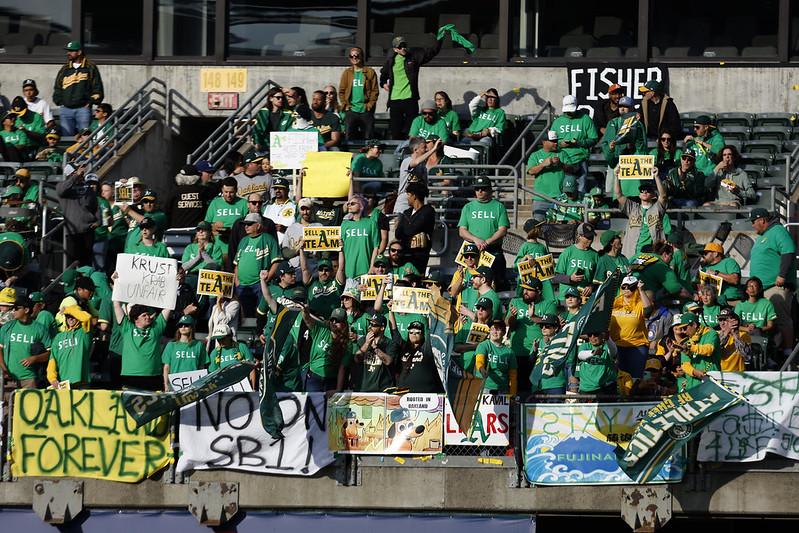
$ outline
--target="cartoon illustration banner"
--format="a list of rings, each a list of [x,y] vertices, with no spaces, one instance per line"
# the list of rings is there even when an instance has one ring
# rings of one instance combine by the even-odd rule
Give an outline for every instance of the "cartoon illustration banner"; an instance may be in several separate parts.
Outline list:
[[[625,449],[631,440],[636,427],[656,402],[588,404],[532,404],[523,406],[525,445],[525,472],[529,481],[538,484],[627,484],[633,482],[619,467],[614,450],[617,444]],[[669,458],[655,479],[656,482],[679,482],[682,478],[683,472],[680,455],[676,454]]]
[[[264,429],[260,417],[258,392],[242,393],[222,392],[181,410],[180,430],[181,455],[177,464],[177,470],[183,472],[191,470],[228,469],[271,474],[310,476],[334,461],[333,455],[327,448],[325,408],[325,394],[277,393],[278,403],[283,415],[284,424],[281,428],[284,439],[275,440]]]
[[[171,457],[170,434],[170,418],[168,414],[139,427],[125,409],[119,392],[100,390],[87,391],[26,389],[15,392],[11,449],[11,473],[18,477],[69,477],[92,478],[133,483],[141,481],[166,466]]]
[[[449,404],[445,406],[445,445],[475,446],[507,446],[509,442],[509,421],[510,401],[507,396],[499,395],[484,394],[480,399],[478,406],[479,415],[474,418],[472,428],[471,437],[467,437],[460,429]]]
[[[348,454],[412,455],[436,454],[442,452],[443,430],[444,397],[434,394],[407,394],[400,396],[365,393],[340,393],[332,396],[328,405],[328,446],[331,451]]]
[[[794,372],[710,372],[709,374],[737,393],[745,397],[747,401],[733,407],[722,414],[705,429],[700,438],[697,458],[701,461],[726,462],[746,462],[764,460],[767,453],[774,453],[793,460],[799,459],[799,375]]]

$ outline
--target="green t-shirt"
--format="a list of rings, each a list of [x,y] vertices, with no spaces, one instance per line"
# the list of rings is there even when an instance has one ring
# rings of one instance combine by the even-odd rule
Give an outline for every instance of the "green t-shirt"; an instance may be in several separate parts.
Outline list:
[[[276,239],[271,234],[263,233],[255,238],[248,236],[240,241],[234,261],[237,271],[239,285],[246,286],[253,285],[260,282],[260,271],[269,269],[273,263],[283,259]]]
[[[446,113],[442,114],[440,110],[438,111],[438,115],[446,124],[448,130],[451,134],[455,132],[459,132],[461,129],[460,123],[458,115],[454,110],[450,109]]]
[[[369,349],[363,358],[363,362],[359,364],[353,361],[353,366],[358,367],[355,373],[358,378],[356,381],[356,390],[360,392],[381,392],[390,387],[395,385],[395,369],[394,364],[386,365],[379,359],[374,351]],[[388,354],[393,358],[397,358],[398,346],[392,340],[384,336],[378,343],[378,349]],[[359,350],[365,342],[365,338],[359,339]]]
[[[415,313],[394,313],[395,320],[397,327],[397,329],[403,341],[408,340],[408,327],[412,322],[417,321],[427,324],[426,316]]]
[[[700,316],[698,316],[700,324],[713,329],[717,328],[718,326],[717,316],[721,309],[720,305],[706,305],[702,307],[702,312]]]
[[[492,320],[500,319],[503,317],[503,313],[502,304],[496,291],[490,288],[487,292],[481,295],[476,293],[476,297],[470,306],[470,309],[475,312],[477,312],[475,308],[477,301],[484,297],[490,299],[492,302]]]
[[[584,274],[584,278],[582,282],[571,285],[561,283],[559,286],[559,298],[562,300],[568,288],[574,286],[582,288],[592,285],[597,265],[598,257],[597,252],[592,249],[584,250],[579,249],[576,245],[570,245],[561,254],[557,261],[554,272],[570,276],[578,270],[582,269]]]
[[[669,265],[675,272],[682,285],[689,291],[692,289],[689,263],[686,254],[681,250],[675,248],[674,251],[673,258]]]
[[[166,326],[166,320],[159,312],[151,326],[145,329],[136,328],[129,317],[125,316],[119,327],[123,344],[122,351],[122,361],[121,376],[161,376],[162,370],[160,353],[161,336]]]
[[[410,269],[411,273],[418,275],[420,274],[418,270],[412,263],[408,262],[400,266],[388,268],[389,273],[393,274],[399,278],[403,278],[405,276],[409,273],[406,269]]]
[[[561,150],[569,156],[572,164],[578,163],[589,158],[589,149],[595,145],[599,138],[596,128],[593,121],[587,113],[581,110],[577,110],[572,118],[564,114],[557,118],[553,123],[551,129],[558,133],[559,143],[563,141],[576,141],[578,146],[574,147],[563,148]]]
[[[398,54],[396,54],[394,60],[392,67],[393,75],[393,83],[391,87],[390,100],[403,100],[412,98],[412,91],[409,80],[405,71],[405,57]]]
[[[332,337],[332,333],[327,325],[316,323],[311,331],[311,339],[312,343],[309,358],[309,370],[319,376],[326,378],[334,378],[338,375],[339,367],[334,361],[331,353]],[[351,367],[352,353],[352,346],[349,342],[347,347],[340,363],[347,367]]]
[[[596,391],[606,386],[617,383],[617,372],[615,366],[615,359],[609,352],[607,344],[603,344],[601,353],[598,355],[593,354],[597,349],[588,342],[583,342],[578,346],[577,353],[577,363],[575,372],[575,376],[579,378],[580,382],[579,387],[580,392],[584,392],[588,393]]]
[[[710,270],[725,274],[738,274],[740,277],[741,271],[740,267],[735,259],[729,257],[725,257],[718,263],[708,266],[703,266],[699,269],[704,272]],[[723,304],[730,300],[739,300],[744,297],[740,284],[733,284],[723,281],[721,294],[718,301]]]
[[[3,325],[0,329],[0,347],[3,351],[3,358],[13,379],[22,380],[36,378],[35,364],[28,367],[23,366],[19,361],[32,355],[30,350],[33,343],[40,342],[48,349],[51,345],[51,337],[42,324],[35,321],[24,324],[15,319]]]
[[[101,220],[103,224],[95,229],[95,241],[100,241],[107,240],[109,236],[109,226],[105,225],[106,221],[112,222],[112,214],[110,205],[106,199],[102,197],[98,197],[97,199],[100,206],[101,214]]]
[[[212,259],[217,265],[221,266],[223,262],[223,252],[218,243],[215,241],[207,244],[205,250]],[[191,243],[185,248],[182,256],[181,263],[185,263],[192,260],[198,256],[199,247],[199,243]],[[202,260],[196,265],[188,272],[197,272],[206,267],[206,262]]]
[[[59,326],[53,314],[45,309],[43,309],[37,314],[35,321],[43,325],[46,331],[50,334],[51,338],[53,338],[58,334],[59,330]]]
[[[792,258],[786,284],[795,288],[797,264],[795,256],[796,251],[795,244],[784,226],[778,223],[768,228],[762,235],[756,235],[754,245],[750,253],[750,275],[758,277],[762,282],[765,291],[775,285],[779,270],[782,255],[791,254]]]
[[[617,267],[621,267],[623,272],[629,267],[629,261],[623,254],[613,257],[607,254],[598,257],[596,270],[593,279],[594,284],[600,284],[604,282],[610,274],[614,272]]]
[[[9,132],[4,131],[0,129],[0,136],[3,140],[6,145],[13,146],[21,146],[28,147],[33,146],[33,143],[24,131],[16,130]]]
[[[17,116],[15,123],[15,128],[23,127],[27,130],[44,135],[46,130],[46,125],[42,115],[36,112],[28,110],[21,116]]]
[[[565,176],[565,173],[561,167],[557,165],[549,165],[539,174],[535,177],[534,186],[534,191],[545,195],[555,199],[561,194],[561,186]],[[527,170],[540,164],[547,159],[554,156],[559,157],[561,163],[570,164],[570,159],[567,153],[562,151],[548,152],[541,149],[530,154],[527,163]],[[540,198],[534,197],[534,200],[543,200]]]
[[[483,106],[478,106],[477,110],[472,117],[472,122],[467,131],[470,133],[477,133],[487,128],[496,127],[500,132],[504,131],[506,119],[504,109],[493,109]]]
[[[84,383],[90,383],[90,363],[91,337],[80,326],[76,329],[59,333],[53,340],[49,359],[54,359],[57,365],[57,370],[59,381],[69,380],[71,384]]]
[[[155,242],[153,246],[146,245],[140,240],[125,248],[125,253],[142,255],[154,257],[165,258],[171,257],[165,245],[161,242]]]
[[[695,369],[705,370],[705,372],[720,371],[721,367],[721,358],[720,341],[718,333],[711,329],[706,329],[700,336],[699,341],[695,344],[702,345],[712,344],[714,348],[712,354],[708,356],[693,353],[689,351],[683,351],[681,355],[681,359],[680,363],[690,362]],[[678,384],[680,392],[691,388],[700,384],[702,381],[686,374],[685,378],[678,378]]]
[[[321,282],[318,278],[312,280],[307,286],[309,306],[312,313],[324,319],[328,319],[334,309],[340,307],[340,299],[343,292],[343,286],[339,284],[335,278],[332,279],[326,283]]]
[[[350,102],[351,106],[350,110],[356,113],[362,113],[365,111],[364,84],[364,75],[363,70],[359,71],[353,71],[353,79],[350,97]]]
[[[426,139],[431,135],[436,135],[441,138],[442,142],[449,142],[449,130],[445,121],[437,117],[434,123],[430,124],[425,121],[422,115],[415,117],[411,124],[409,132],[409,136],[419,136]]]
[[[509,371],[517,369],[517,359],[512,349],[501,344],[497,346],[490,340],[486,340],[478,344],[475,350],[475,358],[481,354],[485,356],[485,360],[488,371],[488,376],[485,385],[485,389],[490,390],[508,391],[510,389],[509,376]]]
[[[227,202],[221,197],[217,197],[212,200],[208,207],[204,220],[212,224],[217,221],[222,221],[225,228],[230,228],[236,220],[245,216],[248,212],[247,203],[246,199],[237,197],[232,204]]]
[[[509,309],[506,319],[510,316],[510,306],[515,307],[518,311],[515,324],[510,331],[510,346],[517,357],[525,358],[531,353],[534,340],[543,338],[543,334],[539,325],[535,323],[530,315],[530,304],[525,303],[522,298],[514,298],[509,305]],[[546,314],[552,313],[556,313],[557,304],[554,300],[542,299],[538,302],[534,303],[533,310],[533,316],[542,317]]]
[[[243,360],[254,362],[253,356],[246,344],[239,342],[234,342],[230,347],[224,348],[218,343],[210,355],[209,372],[213,372]]]
[[[349,314],[347,315],[347,319],[349,324],[350,330],[356,333],[358,337],[364,336],[368,333],[369,327],[370,322],[369,317],[366,313],[362,313],[359,317],[355,317]]]
[[[170,366],[169,371],[171,374],[199,370],[209,364],[209,358],[204,343],[197,340],[189,342],[171,341],[167,343],[161,356],[161,360],[162,364]]]
[[[510,227],[507,211],[504,205],[500,202],[493,198],[486,202],[471,201],[466,204],[461,212],[458,224],[459,227],[465,227],[471,234],[480,239],[485,240],[489,238],[497,232],[500,227]],[[501,241],[491,245],[490,248],[496,250],[501,248]]]
[[[380,232],[376,220],[370,217],[365,217],[357,221],[353,220],[344,220],[341,225],[341,233],[344,244],[343,250],[346,258],[345,273],[348,278],[354,278],[368,272],[371,264],[372,253],[380,245]]]
[[[760,328],[767,326],[768,321],[773,321],[777,319],[776,311],[772,303],[767,298],[761,298],[753,303],[748,300],[740,301],[735,308],[735,313],[739,315],[742,325],[751,323]]]
[[[351,165],[351,169],[353,173],[358,173],[362,176],[375,177],[384,177],[383,166],[382,161],[379,159],[370,160],[365,154],[358,154],[353,159]]]

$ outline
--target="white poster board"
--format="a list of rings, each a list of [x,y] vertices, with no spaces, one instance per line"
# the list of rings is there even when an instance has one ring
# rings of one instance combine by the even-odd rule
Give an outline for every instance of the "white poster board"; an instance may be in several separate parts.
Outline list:
[[[479,403],[479,416],[474,419],[471,439],[461,432],[448,401],[445,403],[444,436],[446,445],[477,446],[507,446],[509,442],[510,410],[510,401],[507,396],[499,395],[483,394]]]
[[[308,151],[314,152],[318,151],[318,130],[312,129],[313,130],[298,132],[270,132],[270,162],[275,169],[301,169]]]
[[[178,286],[177,273],[177,260],[170,258],[162,258],[133,254],[118,254],[117,259],[117,272],[119,277],[115,280],[113,294],[114,300],[131,304],[140,304],[157,308],[174,310],[176,303]]]
[[[200,370],[168,374],[168,384],[172,392],[182,389],[189,386],[194,382],[208,374],[205,368]],[[240,382],[219,391],[220,392],[250,392],[253,390],[249,379],[245,377]]]

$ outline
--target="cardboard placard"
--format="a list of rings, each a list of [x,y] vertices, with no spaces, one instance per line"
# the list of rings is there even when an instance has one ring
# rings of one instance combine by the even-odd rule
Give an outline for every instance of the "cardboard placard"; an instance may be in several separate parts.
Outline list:
[[[339,241],[341,237],[341,226],[325,226],[313,227],[305,226],[303,230],[304,249],[307,251],[340,251]]]
[[[117,271],[119,276],[114,285],[113,294],[114,300],[131,304],[141,304],[147,306],[173,310],[175,308],[179,283],[177,279],[177,260],[170,258],[161,258],[132,254],[118,254],[117,259]]]
[[[178,391],[189,386],[194,382],[208,374],[207,369],[168,374],[168,384],[172,392]],[[252,386],[248,378],[241,379],[241,381],[221,390],[220,392],[252,392]]]
[[[115,186],[115,203],[132,203],[133,183],[126,183],[116,182],[114,186]]]
[[[270,161],[274,169],[302,169],[308,152],[317,152],[318,148],[318,131],[315,129],[312,130],[299,132],[270,132]]]
[[[197,291],[197,295],[219,296],[231,298],[233,296],[234,282],[234,274],[226,272],[202,269],[199,272]]]
[[[554,262],[550,253],[547,255],[521,262],[516,266],[519,273],[520,280],[524,281],[534,277],[541,281],[545,281],[554,277]]]
[[[489,325],[472,322],[466,341],[467,344],[477,344],[489,338]]]
[[[456,421],[450,403],[445,401],[445,417],[444,436],[446,445],[479,446],[507,446],[509,442],[509,433],[510,399],[506,396],[483,394],[478,405],[478,412],[473,421],[471,436],[467,437],[460,429]]]
[[[307,169],[302,181],[302,195],[306,197],[333,198],[345,197],[349,194],[350,178],[347,173],[351,164],[352,154],[348,152],[327,151],[329,152],[309,152],[302,165]]]
[[[361,301],[370,301],[375,300],[385,277],[385,275],[370,275],[366,274],[361,276],[361,284],[366,286],[367,288],[361,291]],[[389,300],[392,296],[392,288],[387,288],[384,292],[384,300]],[[394,281],[398,280],[396,274],[394,277]]]
[[[652,170],[654,166],[654,156],[650,155],[622,155],[619,159],[619,179],[640,179],[649,180],[654,179]]]
[[[699,280],[700,286],[705,285],[709,285],[715,288],[718,296],[722,290],[723,280],[720,276],[711,275],[706,272],[699,270],[697,274],[697,279]]]
[[[430,303],[431,291],[427,289],[422,289],[407,287],[394,287],[392,299],[393,303],[392,311],[396,313],[415,313],[425,315],[430,314]]]
[[[484,266],[491,267],[495,259],[494,255],[484,250],[481,254],[478,266]],[[456,263],[463,266],[467,266],[464,260],[463,251],[468,241],[464,241],[461,246],[455,260]]]

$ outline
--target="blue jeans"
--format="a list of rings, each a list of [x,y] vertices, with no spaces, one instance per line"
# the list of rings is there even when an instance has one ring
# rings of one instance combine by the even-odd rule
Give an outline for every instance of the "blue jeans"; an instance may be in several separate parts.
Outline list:
[[[316,374],[308,369],[302,371],[303,388],[305,392],[326,392],[329,390],[335,390],[337,383],[337,378],[325,378]]]
[[[577,167],[578,171],[578,175],[576,175],[579,193],[588,194],[587,184],[588,166],[588,160],[584,160],[572,165]]]
[[[93,248],[93,265],[94,269],[101,272],[105,272],[108,244],[108,239],[104,239],[99,241],[95,241]]]
[[[698,205],[696,201],[691,199],[681,198],[672,198],[671,200],[675,206],[679,208],[689,207],[697,207]]]
[[[76,108],[70,108],[62,105],[60,112],[60,117],[59,119],[63,136],[74,136],[78,132],[89,127],[91,120],[91,106]]]
[[[619,368],[631,374],[634,379],[638,378],[642,378],[645,367],[645,363],[648,356],[648,345],[642,345],[644,346],[628,347],[617,346],[619,362]]]
[[[237,292],[241,308],[243,311],[246,318],[256,317],[256,309],[262,296],[260,282],[250,285],[239,285],[237,288]]]

